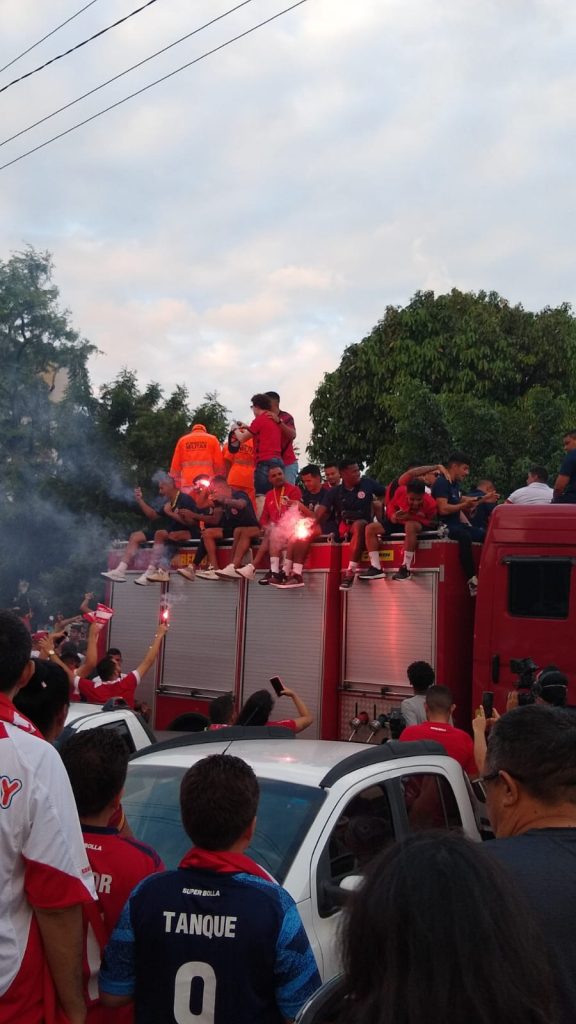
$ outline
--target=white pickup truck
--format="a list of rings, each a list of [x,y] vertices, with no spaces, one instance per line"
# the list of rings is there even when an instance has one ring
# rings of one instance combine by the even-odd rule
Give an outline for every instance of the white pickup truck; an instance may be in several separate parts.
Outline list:
[[[180,822],[179,793],[182,776],[194,762],[211,753],[230,753],[250,763],[258,777],[261,791],[255,838],[248,853],[286,887],[296,901],[324,980],[332,978],[339,970],[336,943],[341,908],[365,861],[387,842],[423,828],[458,829],[477,842],[485,825],[471,787],[459,764],[448,756],[438,744],[429,742],[366,745],[266,736],[267,729],[230,729],[181,736],[142,751],[132,757],[122,804],[135,835],[157,849],[168,867],[175,867],[190,845]]]

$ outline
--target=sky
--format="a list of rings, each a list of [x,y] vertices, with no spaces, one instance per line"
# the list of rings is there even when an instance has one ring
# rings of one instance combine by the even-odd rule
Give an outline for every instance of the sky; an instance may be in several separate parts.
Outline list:
[[[214,389],[235,418],[248,419],[251,394],[274,389],[297,421],[301,451],[310,434],[309,405],[324,374],[337,368],[345,346],[363,339],[391,305],[405,305],[417,290],[494,290],[532,310],[574,299],[576,250],[574,170],[576,151],[576,5],[570,0],[307,0],[297,8],[0,173],[1,260],[28,244],[53,253],[56,282],[76,328],[100,350],[89,364],[95,389],[126,366],[137,371],[141,385],[155,379],[169,392],[178,383],[188,386],[192,406]],[[0,94],[0,141],[232,7],[235,0],[160,0],[113,31]],[[287,7],[294,0],[250,0],[244,7],[44,124],[0,148],[1,164]],[[84,5],[82,0],[0,0],[0,67]],[[140,6],[144,0],[101,0],[0,75],[0,87]]]

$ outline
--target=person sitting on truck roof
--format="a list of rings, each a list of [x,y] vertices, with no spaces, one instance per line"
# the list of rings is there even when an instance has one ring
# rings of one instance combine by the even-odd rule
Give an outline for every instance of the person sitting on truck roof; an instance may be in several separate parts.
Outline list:
[[[357,462],[349,459],[340,462],[339,467],[342,479],[340,484],[323,493],[320,505],[316,513],[320,526],[327,519],[334,519],[338,525],[339,539],[350,541],[350,561],[341,579],[340,590],[347,590],[351,587],[359,570],[361,557],[366,548],[366,530],[375,513],[382,513],[381,499],[385,496],[386,488],[376,480],[362,475]]]
[[[563,446],[566,454],[560,466],[559,472],[554,485],[554,497],[553,499],[555,503],[576,503],[576,428],[566,433],[563,440]]]
[[[472,526],[465,513],[470,512],[482,503],[492,503],[495,499],[494,493],[487,493],[481,498],[462,495],[459,484],[470,474],[470,459],[463,452],[457,451],[450,456],[446,463],[447,477],[442,475],[437,478],[432,488],[432,495],[437,503],[439,517],[447,528],[449,538],[457,541],[459,545],[460,560],[466,576],[470,595],[476,597],[478,582],[472,552],[472,542],[484,542],[485,531]]]
[[[292,690],[284,687],[280,696],[288,696],[292,699],[298,713],[298,717],[270,721],[270,715],[275,703],[269,691],[263,689],[254,692],[245,702],[238,715],[236,725],[262,726],[267,725],[288,728],[298,733],[310,726],[314,720],[312,715],[302,699]]]
[[[474,744],[469,734],[449,723],[455,708],[451,691],[445,686],[433,685],[428,688],[425,698],[426,722],[406,727],[400,735],[400,742],[408,742],[418,740],[434,740],[443,745],[449,755],[459,762],[471,778],[477,778],[478,772],[474,756]]]
[[[509,711],[494,724],[489,739],[483,783],[485,787],[487,811],[496,839],[483,844],[482,849],[505,866],[530,905],[544,933],[545,945],[541,947],[549,956],[559,1011],[557,1018],[560,1024],[572,1024],[576,1018],[576,936],[574,925],[576,910],[575,860],[576,856],[576,721],[568,709],[533,704]]]
[[[498,497],[494,483],[490,480],[486,479],[482,479],[477,482],[476,487],[469,492],[469,496],[484,499],[487,495],[491,495],[492,500],[479,502],[476,507],[469,512],[470,523],[476,528],[482,529],[486,532],[491,514],[497,505]]]
[[[168,630],[168,624],[162,623],[157,628],[156,635],[145,656],[137,668],[128,674],[122,675],[116,661],[111,657],[105,657],[98,663],[97,668],[99,682],[88,678],[77,679],[71,671],[67,669],[71,687],[71,701],[77,701],[84,700],[90,703],[103,704],[111,698],[118,697],[124,699],[130,708],[134,708],[134,697],[136,689],[144,676],[154,664],[158,655],[162,641]],[[66,669],[56,656],[54,660]]]
[[[534,465],[530,469],[527,475],[526,482],[526,486],[519,488],[511,493],[505,503],[528,505],[537,505],[548,504],[552,501],[554,493],[552,488],[548,484],[549,475],[546,468],[538,465]]]
[[[386,508],[386,517],[393,524],[395,529],[405,534],[403,561],[398,571],[393,574],[393,580],[407,580],[412,575],[410,571],[421,531],[431,527],[437,516],[436,502],[426,491],[424,480],[420,478],[413,478],[407,485],[398,487]],[[360,574],[359,579],[366,580],[380,579],[385,577],[385,571],[380,565],[380,559],[378,550],[372,552],[369,537],[377,524],[369,524],[366,529],[367,542],[371,564],[369,568]]]
[[[167,512],[168,508],[172,513],[179,508],[195,509],[195,504],[185,494],[178,490],[172,477],[167,474],[158,481],[159,499],[152,505],[144,501],[141,488],[137,487],[134,492],[134,497],[142,513],[152,522],[160,520],[160,524],[145,530],[139,530],[132,533],[116,568],[101,573],[102,576],[116,583],[126,582],[126,572],[141,546],[151,540],[155,542],[148,570],[134,581],[140,585],[147,585],[152,582],[166,582],[169,578],[168,570],[169,561],[166,549],[166,541],[176,542],[183,540],[190,540],[194,530],[184,525]]]
[[[400,707],[401,713],[407,726],[421,724],[426,722],[425,698],[427,690],[434,685],[435,679],[434,669],[427,661],[415,661],[408,666],[406,670],[408,679],[414,691],[414,696],[403,700]]]

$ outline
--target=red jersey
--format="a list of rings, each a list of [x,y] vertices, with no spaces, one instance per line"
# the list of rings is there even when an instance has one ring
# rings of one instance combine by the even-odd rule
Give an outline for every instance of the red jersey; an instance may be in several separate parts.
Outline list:
[[[293,446],[293,440],[287,441],[282,433],[283,446],[282,444],[281,456],[285,466],[291,465],[297,461]],[[280,410],[278,414],[281,421],[287,426],[295,430],[295,423],[293,417],[288,412]]]
[[[301,492],[299,488],[289,483],[285,483],[279,488],[274,488],[266,494],[262,514],[260,518],[261,525],[265,526],[271,523],[278,523],[280,519],[287,511],[290,508],[289,501],[302,501]]]
[[[406,742],[421,740],[434,740],[442,744],[449,756],[458,761],[470,777],[477,777],[478,771],[474,757],[474,746],[471,737],[465,732],[447,723],[428,721],[422,724],[410,726],[403,730],[399,740]]]
[[[88,1009],[87,1024],[128,1024],[133,1021],[133,1005],[113,1010],[102,1007],[98,999],[98,974],[104,949],[119,918],[120,914],[132,891],[143,879],[154,873],[164,871],[164,865],[155,850],[133,838],[120,836],[115,828],[82,825],[84,844],[89,862],[93,872],[98,901],[83,909],[84,927],[84,946],[83,973],[85,996]]]
[[[254,460],[256,464],[260,462],[282,457],[282,435],[280,427],[266,412],[261,412],[252,422],[248,428],[253,436],[254,450]]]
[[[285,720],[268,721],[267,726],[273,726],[287,728],[291,729],[292,731],[296,731],[296,725],[295,721],[291,719]]]
[[[120,697],[124,699],[130,708],[134,708],[134,699],[135,691],[140,680],[140,675],[136,670],[118,679],[107,682],[84,679],[80,679],[78,683],[78,696],[73,695],[71,699],[77,700],[82,698],[91,703],[103,704],[113,697]]]
[[[436,501],[427,493],[423,493],[423,503],[421,509],[417,512],[410,512],[408,493],[406,486],[403,485],[398,487],[393,496],[386,505],[386,513],[388,518],[394,521],[394,515],[397,511],[410,513],[410,520],[418,522],[425,526],[429,526],[433,520],[437,519],[437,508]],[[399,520],[400,524],[407,520]]]

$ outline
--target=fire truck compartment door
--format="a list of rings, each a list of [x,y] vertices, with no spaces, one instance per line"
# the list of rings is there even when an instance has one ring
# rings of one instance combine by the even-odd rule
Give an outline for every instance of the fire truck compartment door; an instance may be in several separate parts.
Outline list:
[[[159,622],[159,605],[161,594],[161,587],[157,585],[147,587],[133,586],[133,579],[141,573],[127,573],[127,583],[114,584],[110,603],[114,610],[114,615],[110,622],[108,641],[110,647],[119,647],[122,652],[124,673],[133,670],[142,662],[154,637]],[[138,700],[154,707],[154,700],[156,669],[152,667],[139,685],[136,694]]]
[[[242,702],[258,689],[270,690],[269,679],[278,674],[287,687],[294,689],[307,705],[314,717],[313,724],[303,733],[306,739],[320,736],[320,716],[322,689],[324,622],[328,573],[320,571],[306,572],[306,587],[288,592],[268,586],[250,584],[247,589],[246,630],[243,670]],[[271,716],[275,720],[294,718],[297,713],[291,698],[278,698]]]
[[[439,574],[437,570],[414,572],[408,581],[394,581],[389,578],[370,582],[356,581],[345,597],[343,660],[343,682],[353,684],[391,685],[396,689],[407,687],[406,666],[416,660],[425,660],[435,667],[436,657],[436,629]]]
[[[162,685],[169,690],[228,692],[234,688],[236,647],[237,613],[239,597],[238,584],[197,580],[191,584],[175,574],[171,574],[168,594],[170,602],[170,627],[165,643]]]

